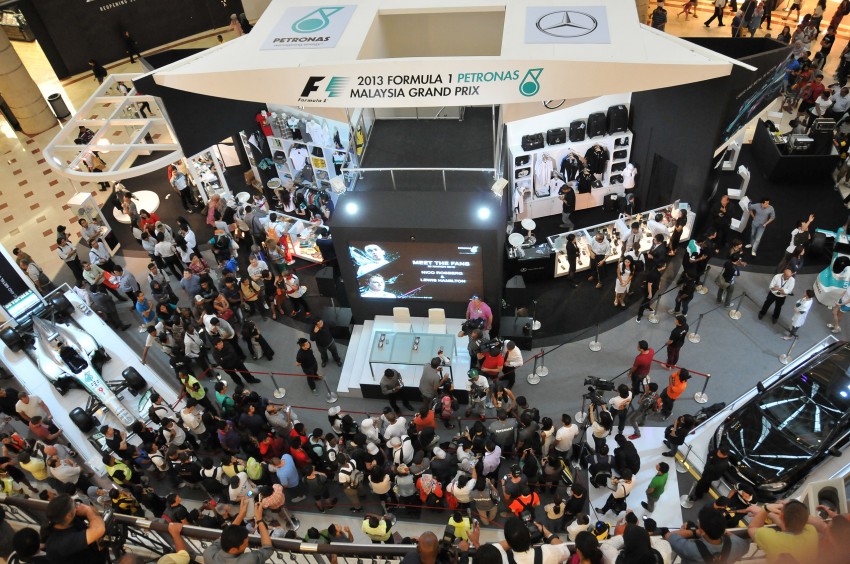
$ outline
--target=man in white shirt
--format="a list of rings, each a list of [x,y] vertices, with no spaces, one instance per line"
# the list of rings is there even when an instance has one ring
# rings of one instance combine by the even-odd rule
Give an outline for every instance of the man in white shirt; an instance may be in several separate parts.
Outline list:
[[[266,262],[258,259],[257,255],[252,255],[250,258],[250,262],[247,268],[248,276],[254,281],[263,284],[262,279],[262,272],[269,270],[268,266]]]
[[[502,554],[502,561],[506,564],[510,561],[508,553],[512,556],[512,564],[558,564],[571,558],[569,546],[562,543],[558,537],[542,525],[537,525],[541,530],[545,544],[541,546],[532,546],[530,534],[524,522],[518,517],[510,517],[505,521],[504,530],[505,541],[491,544]],[[539,552],[540,558],[536,558]],[[479,548],[484,549],[487,545]]]
[[[610,410],[609,410],[616,420],[619,416],[618,430],[621,435],[624,430],[627,411],[632,399],[632,393],[628,385],[624,384],[620,384],[617,389],[618,395],[609,400]]]
[[[38,396],[32,395],[25,391],[20,391],[18,397],[18,401],[15,406],[16,411],[23,421],[28,423],[32,417],[41,416],[43,420],[47,421],[52,419],[52,415],[47,407],[44,403]]]
[[[566,414],[561,414],[562,425],[556,432],[553,445],[554,450],[559,457],[564,460],[568,460],[573,443],[579,432],[578,426],[572,423],[570,415]]]
[[[183,340],[185,356],[197,362],[202,374],[208,372],[209,368],[209,363],[207,354],[204,348],[205,344],[203,339],[192,324],[186,327]]]
[[[607,257],[611,254],[611,244],[600,229],[590,241],[589,248],[592,272],[596,272],[587,278],[591,281],[597,279],[596,288],[601,289]]]
[[[771,281],[769,287],[769,291],[765,300],[758,314],[758,319],[761,320],[767,312],[771,305],[775,305],[771,323],[775,324],[779,317],[782,306],[783,306],[787,296],[792,294],[795,284],[795,279],[791,270],[785,269],[782,273],[775,275]]]
[[[71,243],[65,235],[60,235],[57,239],[57,245],[56,252],[62,260],[72,271],[75,277],[75,280],[79,282],[83,280],[82,267],[77,253],[76,246]]]
[[[502,370],[502,374],[499,378],[499,382],[505,382],[505,387],[512,389],[515,383],[516,376],[515,373],[516,369],[523,365],[523,359],[521,351],[514,341],[505,341],[504,355],[505,359]]]
[[[125,270],[120,265],[116,265],[113,271],[113,278],[118,284],[118,290],[125,293],[131,302],[135,302],[136,297],[140,289],[139,283],[131,272]]]
[[[382,422],[385,426],[384,433],[384,439],[388,442],[394,437],[401,437],[407,433],[407,421],[405,417],[398,416],[391,410],[381,416]]]
[[[104,244],[97,239],[91,240],[91,246],[89,254],[89,259],[91,263],[106,271],[113,272],[116,264],[111,260],[111,256]]]
[[[659,234],[663,235],[665,239],[669,236],[670,232],[668,227],[663,222],[664,215],[660,213],[656,213],[653,219],[652,219],[647,222],[647,228],[652,234],[653,238]]]
[[[836,84],[832,86],[832,105],[827,113],[827,117],[835,119],[836,121],[846,112],[850,109],[850,88]]]
[[[157,242],[154,248],[155,255],[161,258],[174,276],[179,280],[182,278],[183,268],[179,258],[176,254],[176,248],[173,242],[168,241],[164,232],[159,232],[156,236]]]

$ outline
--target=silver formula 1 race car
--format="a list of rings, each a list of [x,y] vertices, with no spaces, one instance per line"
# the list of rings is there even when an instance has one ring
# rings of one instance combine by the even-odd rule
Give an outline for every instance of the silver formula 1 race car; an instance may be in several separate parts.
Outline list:
[[[49,308],[45,317],[32,317],[32,329],[7,328],[0,332],[0,337],[13,352],[23,351],[37,366],[39,370],[63,397],[71,388],[80,388],[89,394],[89,400],[85,407],[76,406],[69,413],[70,417],[81,431],[90,432],[98,423],[93,414],[102,407],[109,411],[125,427],[131,426],[136,419],[135,415],[123,405],[117,394],[127,390],[135,396],[147,387],[147,382],[133,367],[127,367],[122,373],[122,380],[106,381],[101,374],[103,364],[112,359],[94,337],[75,324],[67,315],[67,307],[72,307],[63,297]]]

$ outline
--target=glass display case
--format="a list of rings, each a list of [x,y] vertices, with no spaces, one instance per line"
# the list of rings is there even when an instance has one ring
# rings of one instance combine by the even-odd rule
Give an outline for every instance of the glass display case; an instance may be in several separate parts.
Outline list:
[[[22,12],[15,6],[5,6],[0,12],[0,25],[10,40],[24,41],[29,42],[35,41],[35,36],[28,24]]]
[[[213,146],[207,150],[185,160],[189,173],[194,185],[197,189],[197,194],[205,204],[213,194],[217,194],[224,198],[230,198],[232,194],[228,186],[223,173],[225,167],[217,146]]]
[[[289,252],[295,257],[311,262],[320,263],[325,260],[316,242],[317,238],[316,230],[323,225],[319,222],[311,222],[302,218],[287,215],[276,212],[280,220],[284,221],[287,227],[286,232],[287,237],[283,237],[280,242],[281,246],[288,247]]]
[[[614,263],[620,260],[623,247],[623,236],[630,231],[630,225],[635,222],[640,222],[642,237],[639,243],[639,254],[649,249],[653,238],[653,233],[647,223],[660,213],[662,217],[661,224],[667,229],[665,237],[668,241],[676,220],[684,214],[687,219],[680,241],[686,241],[690,239],[695,219],[695,214],[687,203],[676,203],[632,215],[622,214],[614,221],[546,237],[555,253],[555,278],[570,274],[565,248],[569,233],[575,234],[579,252],[575,271],[580,272],[590,267],[589,242],[600,230],[611,244],[612,253],[606,260],[607,264]]]

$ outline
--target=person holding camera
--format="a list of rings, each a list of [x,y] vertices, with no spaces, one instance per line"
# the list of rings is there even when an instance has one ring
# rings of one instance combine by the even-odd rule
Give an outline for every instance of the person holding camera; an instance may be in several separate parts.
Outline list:
[[[429,364],[424,366],[422,375],[419,384],[419,388],[424,404],[430,407],[437,395],[439,389],[446,383],[450,381],[450,374],[443,374],[442,365],[442,360],[439,356],[435,356],[431,360]]]
[[[471,320],[478,319],[483,320],[482,335],[487,336],[492,327],[493,315],[490,307],[475,294],[471,298],[466,311],[466,319]]]
[[[669,532],[664,536],[669,542],[673,551],[681,558],[684,563],[717,561],[726,562],[736,562],[749,551],[749,542],[741,537],[725,534],[726,526],[722,513],[708,505],[701,509],[698,515],[698,527],[688,522],[684,523],[679,530]]]
[[[600,515],[606,513],[611,510],[618,514],[627,508],[626,500],[630,493],[633,486],[633,476],[632,471],[626,468],[622,470],[620,478],[612,478],[613,493],[609,495],[604,506],[596,510]]]
[[[591,423],[592,435],[594,443],[594,450],[598,451],[601,445],[605,444],[607,438],[610,434],[613,426],[613,418],[607,409],[606,405],[602,403],[598,406],[592,400],[589,409],[589,418]],[[598,414],[595,412],[599,410]]]
[[[503,562],[514,562],[518,564],[557,564],[568,560],[571,556],[568,545],[562,543],[560,539],[543,525],[533,522],[526,522],[517,517],[511,517],[505,521],[504,532],[505,540],[491,545],[497,549],[501,555]],[[531,530],[533,526],[537,532],[532,535]],[[540,542],[546,543],[541,546],[533,546]],[[479,550],[484,549],[483,545]]]
[[[466,418],[474,413],[483,421],[485,418],[485,401],[489,393],[489,384],[487,378],[482,375],[475,369],[468,370],[469,388],[469,400],[470,406],[466,411]]]
[[[77,504],[71,496],[63,494],[51,500],[48,504],[46,512],[48,523],[42,530],[42,538],[44,542],[44,549],[50,562],[59,562],[97,564],[109,562],[108,552],[100,544],[106,533],[106,525],[99,512],[89,505]]]

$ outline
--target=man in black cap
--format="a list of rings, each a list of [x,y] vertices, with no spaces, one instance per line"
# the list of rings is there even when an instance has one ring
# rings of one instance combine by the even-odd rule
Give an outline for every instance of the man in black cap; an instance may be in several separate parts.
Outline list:
[[[307,381],[313,394],[317,394],[316,383],[318,376],[318,363],[312,350],[310,341],[305,338],[300,338],[297,342],[299,349],[296,356],[296,365],[301,367],[304,374],[307,375]]]

